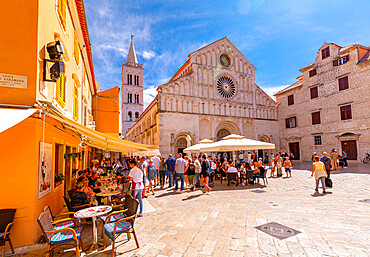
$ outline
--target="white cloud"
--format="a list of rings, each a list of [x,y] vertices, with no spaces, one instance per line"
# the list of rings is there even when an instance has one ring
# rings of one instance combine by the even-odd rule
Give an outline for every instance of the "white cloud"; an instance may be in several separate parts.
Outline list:
[[[154,51],[150,50],[144,50],[142,54],[140,55],[142,55],[144,59],[149,60],[153,58],[157,55]]]
[[[144,97],[144,109],[151,103],[156,96],[157,94],[156,88],[157,87],[153,86],[148,87],[150,88],[144,89],[143,99]]]
[[[263,87],[263,86],[261,87],[267,95],[268,95],[275,100],[276,100],[274,96],[273,95],[281,90],[285,89],[286,88],[291,85],[281,85],[279,86],[269,86]]]

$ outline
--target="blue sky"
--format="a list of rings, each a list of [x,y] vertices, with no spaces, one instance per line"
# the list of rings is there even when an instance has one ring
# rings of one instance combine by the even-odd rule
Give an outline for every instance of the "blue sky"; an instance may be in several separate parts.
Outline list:
[[[134,35],[134,42],[139,61],[144,67],[144,101],[147,106],[156,94],[155,88],[168,81],[187,59],[188,54],[203,46],[226,36],[256,68],[256,83],[270,95],[290,84],[294,83],[296,77],[300,75],[299,69],[312,62],[323,42],[332,42],[342,46],[357,43],[370,47],[370,1],[366,0],[351,1],[339,0],[309,0],[305,1],[289,0],[258,0],[222,1],[212,0],[208,1],[138,0],[86,0],[85,4],[96,78],[103,90],[116,86],[121,86],[121,68],[123,60],[127,57],[130,40],[130,35]]]

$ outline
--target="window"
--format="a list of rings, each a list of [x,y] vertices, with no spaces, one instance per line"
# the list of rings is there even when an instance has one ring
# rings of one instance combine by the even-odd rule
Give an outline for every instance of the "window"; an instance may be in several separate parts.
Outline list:
[[[321,124],[320,111],[316,111],[318,112],[311,113],[312,117],[312,125]]]
[[[78,118],[78,89],[76,85],[74,87],[74,101],[73,116],[74,120],[76,120],[77,122]]]
[[[341,120],[345,120],[352,119],[351,106],[352,105],[344,105],[346,106],[341,106],[340,108]]]
[[[339,78],[338,81],[339,87],[339,91],[341,91],[349,88],[348,77],[349,76],[344,76],[346,77]]]
[[[138,104],[139,104],[139,94],[135,94],[135,103]]]
[[[344,64],[348,62],[349,60],[349,55],[346,56],[336,60],[333,60],[333,66],[339,66]]]
[[[296,118],[295,116],[293,117],[286,118],[286,128],[295,128],[296,126]]]
[[[59,104],[63,107],[65,107],[66,97],[66,70],[57,81],[56,84],[56,99]]]
[[[58,0],[58,8],[57,8],[60,19],[64,30],[66,29],[66,10],[67,0]]]
[[[137,84],[135,85],[139,86],[139,75],[135,76],[137,77]]]
[[[139,112],[135,112],[135,119],[138,120],[139,118]]]
[[[330,51],[329,46],[321,50],[322,55],[322,59],[324,59],[328,57],[330,57]]]
[[[309,73],[309,77],[313,77],[313,76],[317,75],[317,73],[316,69],[312,69],[314,70],[310,70]]]
[[[127,84],[129,84],[129,80],[130,82],[129,77],[131,75],[127,74]]]
[[[294,103],[294,95],[289,95],[288,98],[288,105],[293,105]]]
[[[77,34],[75,30],[74,33],[74,57],[77,65],[79,65],[79,44]]]
[[[317,135],[319,136],[314,136],[314,144],[317,145],[322,145],[322,140],[321,135]]]
[[[128,120],[131,121],[132,121],[132,112],[130,112],[132,111],[128,112]]]
[[[132,93],[128,93],[128,103],[132,103]]]
[[[316,86],[311,88],[310,87],[310,91],[311,99],[317,98],[318,96],[318,87]]]

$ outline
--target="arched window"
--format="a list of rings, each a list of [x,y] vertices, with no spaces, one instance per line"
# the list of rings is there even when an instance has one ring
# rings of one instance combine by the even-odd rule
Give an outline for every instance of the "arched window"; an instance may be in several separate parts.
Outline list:
[[[128,103],[132,103],[132,93],[128,93]]]
[[[135,103],[138,104],[139,104],[139,94],[135,94]]]
[[[137,77],[136,82],[137,80],[137,84],[135,85],[139,86],[139,75],[135,76]]]
[[[127,84],[132,85],[132,74],[127,74]]]
[[[131,121],[132,121],[132,113],[130,110],[128,113],[128,120]]]
[[[135,112],[135,119],[138,120],[139,118],[139,112]]]

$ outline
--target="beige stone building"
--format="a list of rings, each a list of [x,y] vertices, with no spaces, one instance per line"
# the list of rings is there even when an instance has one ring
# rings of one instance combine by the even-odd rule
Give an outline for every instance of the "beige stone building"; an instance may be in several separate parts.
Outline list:
[[[271,98],[260,88],[255,83],[255,73],[256,69],[234,45],[225,37],[189,54],[189,58],[167,83],[158,87],[158,95],[140,116],[138,120],[126,133],[126,139],[131,141],[158,145],[162,154],[182,152],[183,149],[203,139],[217,140],[231,133],[240,134],[252,139],[256,139],[277,144],[278,148],[277,111],[275,101]]]
[[[282,149],[293,153],[297,159],[308,161],[314,152],[330,151],[334,148],[341,152],[346,149],[349,160],[362,160],[366,152],[370,152],[370,71],[370,48],[355,44],[344,47],[331,43],[325,43],[320,49],[313,63],[301,69],[302,76],[298,77],[298,81],[275,95],[278,105],[279,136]]]

